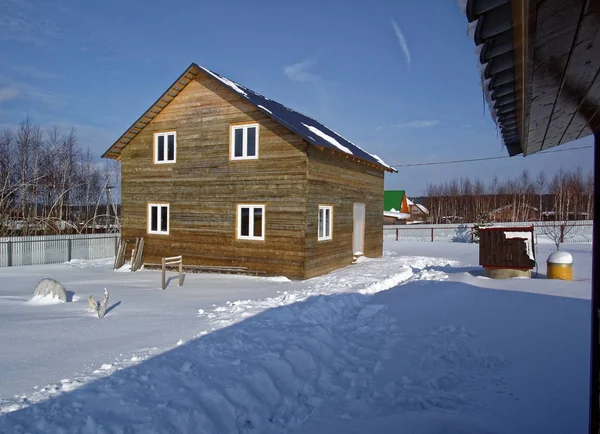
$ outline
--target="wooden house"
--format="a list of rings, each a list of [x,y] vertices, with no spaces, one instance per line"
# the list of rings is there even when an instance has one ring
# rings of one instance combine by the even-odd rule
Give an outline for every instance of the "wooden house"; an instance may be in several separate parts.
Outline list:
[[[407,198],[404,190],[384,190],[383,215],[383,225],[394,225],[405,224],[410,217],[410,210],[407,203]]]
[[[205,68],[192,63],[142,116],[106,151],[103,157],[121,160],[122,182],[122,238],[144,237],[144,263],[159,263],[163,256],[183,255],[185,265],[225,267],[243,267],[249,271],[300,279],[313,277],[352,263],[355,254],[378,258],[382,253],[381,209],[383,201],[384,173],[395,171],[378,157],[368,153],[322,124]]]
[[[519,204],[511,203],[495,209],[489,212],[489,220],[496,222],[503,222],[516,221],[518,215],[518,220],[523,221],[534,221],[539,219],[539,209],[526,204]]]
[[[406,199],[409,211],[410,217],[407,221],[414,222],[427,222],[429,218],[429,211],[424,205],[414,202],[407,198]]]
[[[385,190],[384,195],[383,224],[386,225],[398,225],[405,224],[408,222],[427,222],[429,215],[429,211],[425,206],[415,203],[408,199],[404,190]]]

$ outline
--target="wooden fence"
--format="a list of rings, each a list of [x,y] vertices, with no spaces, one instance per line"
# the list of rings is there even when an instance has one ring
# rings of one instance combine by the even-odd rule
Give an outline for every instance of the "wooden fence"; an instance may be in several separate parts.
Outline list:
[[[51,264],[68,262],[73,259],[97,259],[114,257],[116,255],[117,243],[120,237],[120,233],[111,233],[107,234],[65,235],[34,236],[24,237],[0,237],[0,267]]]

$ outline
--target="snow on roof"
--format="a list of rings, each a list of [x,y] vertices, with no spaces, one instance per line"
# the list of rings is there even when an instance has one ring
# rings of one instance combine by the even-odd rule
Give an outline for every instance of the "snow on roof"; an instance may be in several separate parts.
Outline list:
[[[404,220],[410,218],[410,214],[400,212],[392,209],[392,211],[383,211],[383,215],[388,217],[392,217],[396,218],[400,220]]]
[[[196,65],[200,69],[245,98],[246,100],[267,113],[274,119],[294,132],[311,144],[343,152],[385,168],[390,171],[397,172],[394,168],[385,163],[380,157],[369,153],[321,123],[313,119],[253,91],[218,74],[206,68]]]
[[[263,106],[262,105],[258,105],[258,107],[271,114],[272,114],[272,112]]]
[[[529,231],[505,231],[504,234],[506,239],[510,239],[521,238],[525,240],[527,254],[530,259],[535,261],[535,258],[533,250],[533,232]]]
[[[409,206],[414,205],[414,203],[408,198],[406,198],[407,204]]]
[[[308,129],[313,133],[318,136],[326,140],[333,145],[342,151],[349,154],[353,154],[351,150],[341,144],[334,138],[324,133],[316,127],[302,123],[302,125]]]
[[[248,97],[248,95],[244,87],[232,81],[201,66],[198,66],[198,67],[226,85],[231,88],[238,93],[244,96]]]
[[[424,206],[421,204],[415,204],[415,206],[417,206],[423,213],[428,214],[429,214],[429,210]]]
[[[562,251],[558,251],[553,253],[548,257],[547,261],[548,263],[559,264],[572,264],[573,260],[572,255],[567,252]]]

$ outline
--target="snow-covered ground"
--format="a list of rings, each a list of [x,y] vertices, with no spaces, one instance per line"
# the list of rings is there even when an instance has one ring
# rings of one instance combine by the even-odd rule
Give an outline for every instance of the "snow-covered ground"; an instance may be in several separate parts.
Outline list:
[[[118,433],[133,432],[251,433],[285,432],[318,434],[331,432],[426,433],[577,433],[586,431],[587,415],[591,256],[591,245],[564,245],[574,258],[574,282],[544,280],[546,259],[554,247],[539,244],[540,279],[491,280],[480,276],[477,245],[448,243],[385,242],[386,254],[311,280],[295,282],[282,278],[188,274],[181,289],[173,278],[166,291],[161,291],[159,271],[112,272],[110,260],[73,262],[68,264],[0,269],[0,432]],[[37,282],[47,276],[65,284],[70,302],[53,304],[28,302]],[[88,311],[87,295],[100,299],[105,286],[111,293],[107,316],[100,320]]]

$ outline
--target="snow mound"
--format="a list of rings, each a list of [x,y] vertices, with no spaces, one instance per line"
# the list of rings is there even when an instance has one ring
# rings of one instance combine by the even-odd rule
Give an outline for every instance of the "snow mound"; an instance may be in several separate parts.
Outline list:
[[[66,263],[70,266],[78,268],[100,268],[104,267],[108,265],[112,265],[114,261],[114,258],[105,258],[101,259],[90,259],[92,260],[84,259],[73,259]]]
[[[67,295],[66,290],[61,283],[53,279],[45,278],[40,281],[37,285],[30,303],[39,305],[44,304],[51,304],[67,302]]]

